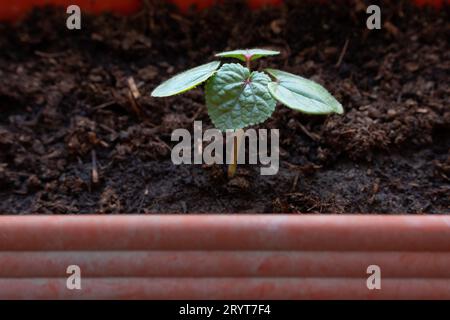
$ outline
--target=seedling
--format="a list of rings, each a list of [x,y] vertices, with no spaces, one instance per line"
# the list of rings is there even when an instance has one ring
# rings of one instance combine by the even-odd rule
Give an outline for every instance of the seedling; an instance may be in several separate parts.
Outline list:
[[[235,63],[228,63],[221,65],[220,61],[214,61],[186,71],[177,75],[162,83],[150,94],[154,97],[164,97],[176,95],[192,89],[206,81],[205,91],[208,113],[215,127],[222,131],[231,130],[237,131],[234,141],[234,157],[228,169],[228,176],[233,177],[236,171],[237,161],[237,153],[239,142],[238,137],[242,136],[243,128],[264,122],[271,116],[275,109],[277,101],[292,109],[308,114],[320,114],[343,113],[343,107],[327,90],[318,83],[290,73],[274,69],[267,69],[263,72],[259,71],[251,71],[251,62],[260,58],[279,54],[281,52],[261,49],[249,49],[230,51],[216,54],[216,57],[227,58],[235,58],[244,62],[245,66]]]

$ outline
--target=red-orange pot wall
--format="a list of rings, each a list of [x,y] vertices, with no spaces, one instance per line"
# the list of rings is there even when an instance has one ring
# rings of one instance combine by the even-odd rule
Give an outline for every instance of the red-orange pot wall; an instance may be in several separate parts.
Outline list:
[[[228,300],[247,299],[450,299],[450,216],[427,215],[381,216],[345,215],[110,215],[82,216],[0,216],[0,299],[223,299]],[[81,271],[81,290],[68,290],[66,284],[68,265],[78,265]],[[381,271],[381,289],[371,291],[367,285],[367,267],[377,265]]]
[[[112,12],[126,15],[137,11],[141,5],[142,0],[57,0],[20,0],[1,6],[0,7],[0,20],[16,20],[31,10],[32,7],[52,4],[62,6],[67,6],[73,4],[77,4],[78,5],[88,12],[95,13],[106,11],[112,11]],[[208,7],[222,0],[166,0],[176,4],[181,10],[185,10],[194,5],[201,9]],[[254,9],[266,5],[276,5],[281,4],[284,0],[247,0],[250,7]],[[449,4],[450,0],[411,0],[420,5],[431,5],[435,7],[441,7],[445,1]]]
[[[110,11],[122,14],[129,14],[138,10],[141,5],[141,0],[129,0],[125,1],[109,0],[21,0],[19,1],[12,1],[8,4],[0,5],[0,20],[16,20],[31,10],[33,7],[47,5],[67,6],[74,4],[78,5],[88,12],[95,13],[99,13],[105,11]]]

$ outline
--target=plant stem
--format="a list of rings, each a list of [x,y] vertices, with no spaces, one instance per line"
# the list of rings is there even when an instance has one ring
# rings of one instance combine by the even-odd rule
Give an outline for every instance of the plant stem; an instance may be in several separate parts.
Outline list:
[[[244,134],[244,133],[243,129],[240,129],[236,130],[235,135],[233,139],[233,155],[232,162],[229,164],[228,169],[228,178],[230,179],[234,177],[237,169],[238,153],[240,146],[241,141]],[[251,69],[251,57],[249,56],[250,57],[246,57],[246,66],[250,71]]]
[[[237,137],[234,137],[233,142],[233,158],[228,168],[228,178],[230,178],[230,179],[234,177],[236,173],[237,167],[238,150],[237,149]]]
[[[232,161],[229,166],[228,169],[228,178],[232,178],[235,176],[237,168],[238,156],[240,145],[242,141],[242,137],[244,136],[244,129],[240,129],[235,132],[235,136],[233,138],[233,156]]]

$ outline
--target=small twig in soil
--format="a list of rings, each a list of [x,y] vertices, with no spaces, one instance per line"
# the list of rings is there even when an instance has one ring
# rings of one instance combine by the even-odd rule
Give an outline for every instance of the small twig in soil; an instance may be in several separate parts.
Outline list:
[[[300,123],[299,122],[299,126],[302,131],[310,138],[315,142],[316,142],[320,140],[320,136],[319,136],[316,134],[312,133],[305,127]]]
[[[104,103],[103,103],[94,107],[93,110],[99,110],[105,108],[106,108],[117,103],[117,101],[113,100],[115,101],[111,101]]]
[[[203,105],[200,105],[195,113],[191,118],[191,122],[194,122],[203,111],[204,107]]]
[[[101,123],[97,125],[99,126],[99,127],[106,131],[110,133],[110,134],[117,135],[117,131],[116,131],[108,126],[102,123]]]
[[[165,142],[158,137],[155,137],[155,140],[168,150],[170,151],[172,150],[170,146]]]
[[[387,31],[389,33],[396,38],[398,38],[401,34],[400,30],[393,24],[389,21],[386,21],[383,26]]]
[[[141,198],[139,202],[139,205],[137,209],[137,213],[139,213],[140,214],[142,210],[143,205],[146,197],[147,197],[149,193],[149,189],[148,184],[145,188],[143,195],[142,194]]]
[[[293,183],[291,188],[291,192],[294,192],[297,186],[300,174],[301,173],[297,173],[294,178]]]
[[[315,163],[310,163],[303,165],[296,165],[284,160],[282,162],[287,165],[290,170],[293,170],[302,173],[302,174],[307,173],[313,172],[322,168],[322,166],[314,164]]]
[[[93,150],[91,151],[92,161],[92,170],[91,174],[92,182],[94,185],[98,184],[99,180],[99,176],[97,164],[97,159],[95,150]]]
[[[65,52],[47,53],[48,52],[37,51],[37,49],[34,53],[38,56],[44,58],[52,59],[60,57],[65,55]]]
[[[137,100],[141,95],[138,89],[133,77],[129,77],[127,80],[128,86],[129,88],[128,97],[130,101],[131,106],[133,110],[139,117],[142,116],[141,108],[140,107],[137,101]]]
[[[135,99],[138,99],[141,95],[138,89],[133,77],[129,77],[127,81],[128,83],[129,88]]]
[[[348,38],[347,38],[344,44],[343,48],[341,52],[338,60],[335,66],[338,68],[339,68],[342,62],[348,48],[349,40]]]

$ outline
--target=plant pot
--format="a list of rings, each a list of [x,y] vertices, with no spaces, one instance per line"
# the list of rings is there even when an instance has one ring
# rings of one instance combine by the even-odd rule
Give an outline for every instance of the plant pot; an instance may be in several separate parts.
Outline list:
[[[282,215],[195,215],[63,216],[0,216],[0,299],[450,299],[450,216],[354,216],[338,215],[316,216]],[[140,8],[140,1],[93,1],[75,1],[89,12],[111,11],[128,15]],[[0,19],[16,19],[34,6],[52,3],[63,6],[75,3],[67,0],[44,1],[32,0],[0,7]],[[69,290],[66,285],[69,265],[78,265],[81,270],[81,290]],[[368,289],[368,267],[376,265],[381,269],[381,289]],[[200,8],[207,7],[215,1],[175,1],[182,10],[195,3]],[[279,4],[279,0],[267,1],[249,1],[251,8],[263,4]],[[444,1],[424,1],[416,0],[417,4],[441,5]],[[53,59],[50,53],[46,58]]]
[[[109,11],[119,14],[125,14],[125,15],[133,13],[141,7],[141,1],[139,0],[120,1],[110,0],[80,0],[76,1],[64,0],[24,0],[5,5],[0,6],[0,20],[15,20],[22,17],[34,7],[49,5],[53,5],[66,7],[73,4],[79,5],[82,9],[94,14]]]
[[[49,5],[68,6],[72,4],[76,4],[80,6],[88,12],[97,13],[107,11],[122,14],[129,14],[137,11],[141,6],[141,0],[118,1],[110,0],[80,0],[76,1],[66,0],[24,0],[6,5],[0,6],[0,20],[15,20],[28,12],[35,6]],[[193,6],[202,9],[210,6],[219,1],[216,0],[166,0],[176,4],[183,12]],[[279,5],[284,0],[248,0],[249,6],[254,9],[267,5]],[[419,5],[429,5],[439,7],[447,0],[412,0]]]
[[[378,216],[324,216],[256,215],[218,216],[214,215],[166,216],[13,216],[0,217],[0,232],[2,239],[0,246],[0,299],[450,299],[450,217]],[[81,290],[69,290],[66,286],[68,265],[78,265],[81,270]],[[367,268],[372,265],[380,266],[381,273],[381,290],[367,288]]]

